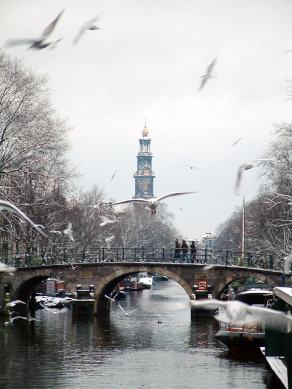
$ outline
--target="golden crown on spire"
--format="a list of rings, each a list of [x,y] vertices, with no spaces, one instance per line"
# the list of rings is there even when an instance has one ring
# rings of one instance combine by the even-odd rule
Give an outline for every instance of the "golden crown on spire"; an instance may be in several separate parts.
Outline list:
[[[142,136],[144,137],[148,137],[149,133],[148,129],[147,128],[145,123],[144,128],[142,131]]]

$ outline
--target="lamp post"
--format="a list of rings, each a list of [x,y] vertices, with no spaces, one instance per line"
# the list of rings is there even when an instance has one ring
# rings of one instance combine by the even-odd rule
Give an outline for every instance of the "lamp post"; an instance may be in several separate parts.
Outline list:
[[[245,220],[245,196],[243,196],[242,211],[242,223],[241,246],[241,260],[242,264],[244,263],[245,255]]]

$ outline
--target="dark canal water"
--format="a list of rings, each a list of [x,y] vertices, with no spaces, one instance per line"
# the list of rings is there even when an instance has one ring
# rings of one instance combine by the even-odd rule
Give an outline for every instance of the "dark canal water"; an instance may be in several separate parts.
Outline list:
[[[114,304],[109,318],[101,320],[95,318],[91,320],[73,320],[70,310],[37,311],[36,317],[41,321],[28,323],[20,320],[9,326],[0,325],[0,389],[49,389],[144,388],[164,388],[257,389],[263,388],[276,389],[282,388],[280,384],[266,366],[263,359],[249,356],[230,356],[223,346],[212,337],[218,326],[214,319],[203,318],[191,322],[188,297],[180,286],[172,281],[160,283],[151,290],[130,293],[127,300],[120,303],[126,311],[136,310],[127,316]]]

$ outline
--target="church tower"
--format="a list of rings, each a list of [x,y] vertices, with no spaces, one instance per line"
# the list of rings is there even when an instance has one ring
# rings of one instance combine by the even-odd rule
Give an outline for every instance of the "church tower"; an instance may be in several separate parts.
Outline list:
[[[153,181],[155,176],[152,170],[152,158],[153,158],[150,147],[151,141],[149,137],[149,132],[145,124],[144,128],[142,132],[142,136],[139,140],[140,149],[137,155],[137,170],[134,174],[135,184],[135,193],[134,198],[150,198],[154,197],[153,190]]]

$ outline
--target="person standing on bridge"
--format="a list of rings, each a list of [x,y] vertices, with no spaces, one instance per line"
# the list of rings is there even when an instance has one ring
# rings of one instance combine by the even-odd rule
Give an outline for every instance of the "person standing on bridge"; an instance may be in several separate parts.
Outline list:
[[[175,244],[175,254],[174,256],[175,260],[180,260],[181,249],[181,245],[178,239],[176,239]]]
[[[183,238],[181,246],[182,247],[183,261],[186,261],[187,259],[188,250],[188,246],[185,240]]]
[[[196,248],[195,243],[193,240],[191,243],[190,249],[192,262],[194,263],[196,259],[196,253],[197,249]]]

